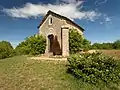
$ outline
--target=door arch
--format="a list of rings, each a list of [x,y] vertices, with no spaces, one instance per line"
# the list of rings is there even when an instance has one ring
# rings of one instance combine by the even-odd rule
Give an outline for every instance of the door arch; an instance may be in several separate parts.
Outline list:
[[[48,50],[49,52],[53,52],[52,46],[54,41],[54,36],[55,35],[51,34],[49,35],[48,36]]]

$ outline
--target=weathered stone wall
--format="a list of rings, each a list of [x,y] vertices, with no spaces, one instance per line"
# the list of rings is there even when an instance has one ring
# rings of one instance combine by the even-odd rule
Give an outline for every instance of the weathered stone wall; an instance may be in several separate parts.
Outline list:
[[[39,34],[41,34],[46,37],[46,41],[47,39],[46,44],[47,44],[45,53],[48,53],[49,48],[48,43],[49,43],[48,36],[48,35],[53,34],[55,36],[57,36],[58,41],[60,45],[61,50],[63,51],[64,50],[65,51],[64,54],[67,55],[69,54],[69,42],[67,42],[64,41],[67,40],[68,41],[69,39],[69,34],[68,36],[69,30],[70,29],[76,29],[82,36],[83,34],[82,30],[81,30],[77,27],[73,25],[71,25],[73,24],[63,19],[56,16],[51,15],[50,14],[40,27],[39,30]],[[62,26],[65,26],[66,25],[69,29],[62,32]],[[52,18],[52,23],[50,26],[49,23],[49,18]],[[65,40],[61,40],[64,39],[65,39]],[[61,45],[64,44],[66,45]],[[62,35],[64,36],[61,36]],[[62,48],[63,47],[65,48]]]
[[[71,23],[67,21],[66,20],[66,24],[69,28],[70,29],[76,29],[82,36],[83,34],[82,30],[81,30],[77,27]]]
[[[48,17],[40,27],[39,29],[39,33],[45,36],[46,36],[47,42],[48,45],[48,37],[47,36],[51,34],[54,34],[52,35],[57,36],[58,41],[60,45],[60,49],[61,47],[61,26],[65,24],[65,20],[59,18],[51,15],[48,16]],[[52,18],[52,25],[49,25],[49,18]],[[48,46],[46,46],[46,52],[48,52]]]
[[[69,56],[69,28],[66,26],[62,26],[62,56]]]

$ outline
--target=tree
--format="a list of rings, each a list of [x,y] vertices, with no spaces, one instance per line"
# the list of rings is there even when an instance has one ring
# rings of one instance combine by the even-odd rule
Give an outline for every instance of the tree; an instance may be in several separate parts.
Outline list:
[[[7,41],[1,41],[0,44],[0,59],[2,59],[14,56],[15,52],[14,54],[14,50],[11,44]]]
[[[120,40],[116,40],[113,44],[113,48],[116,49],[120,49]]]
[[[111,43],[100,43],[102,44],[98,43],[95,43],[92,45],[92,49],[108,49],[106,50],[115,49],[120,49],[120,40],[116,40],[115,42]]]
[[[75,53],[80,51],[84,49],[88,50],[90,47],[90,42],[86,39],[84,39],[82,35],[76,30],[74,29],[70,29],[69,32],[69,49],[71,53]]]
[[[26,41],[24,41],[20,43],[19,44],[15,49],[15,50],[18,56],[19,55],[24,55],[29,54],[28,42]]]
[[[103,49],[103,45],[99,43],[95,43],[92,45],[92,49]]]
[[[16,48],[16,52],[18,52],[18,54],[22,54],[26,55],[30,54],[31,55],[36,55],[43,54],[45,52],[46,44],[46,40],[43,36],[39,35],[36,35],[28,37],[24,40],[26,41],[21,42]]]
[[[91,47],[90,43],[91,45],[91,42],[86,39],[84,39],[83,42],[83,47],[84,51],[88,51]]]

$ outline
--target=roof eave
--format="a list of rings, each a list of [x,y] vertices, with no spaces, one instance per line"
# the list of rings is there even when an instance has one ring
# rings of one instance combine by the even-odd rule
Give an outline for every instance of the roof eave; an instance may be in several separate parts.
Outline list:
[[[74,25],[80,29],[80,30],[85,31],[84,29],[77,24],[66,17],[53,12],[50,10],[49,10],[46,15],[45,15],[43,19],[39,25],[39,26],[36,27],[39,28],[40,28],[41,24],[42,25],[46,18],[50,13],[58,15],[61,17],[66,18],[66,20],[68,20],[74,24]]]

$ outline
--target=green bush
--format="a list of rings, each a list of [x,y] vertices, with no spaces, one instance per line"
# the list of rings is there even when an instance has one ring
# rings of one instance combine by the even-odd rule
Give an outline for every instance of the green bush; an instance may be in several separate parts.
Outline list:
[[[113,44],[114,43],[94,43],[91,47],[91,49],[106,49],[107,50],[114,49]]]
[[[116,49],[120,49],[120,40],[116,40],[113,44],[113,48]]]
[[[26,38],[26,40],[22,42],[17,46],[15,50],[16,50],[17,54],[28,55],[28,54],[31,55],[36,55],[43,54],[45,52],[46,44],[46,40],[43,36],[37,35],[36,35]]]
[[[91,47],[91,49],[104,49],[108,50],[115,49],[120,49],[120,40],[117,40],[111,43],[94,43]]]
[[[90,40],[89,42],[86,38],[85,40],[84,38],[78,31],[74,29],[70,29],[69,32],[69,47],[70,53],[74,53],[78,52],[82,50],[86,50],[84,51],[89,50],[90,46]]]
[[[14,50],[12,46],[9,42],[5,41],[1,41],[0,44],[0,59],[2,59],[14,56],[15,55]]]
[[[113,82],[114,83],[118,83],[120,79],[120,63],[115,58],[108,56],[106,56],[100,53],[95,53],[91,54],[77,54],[71,55],[68,59],[69,63],[68,68],[69,73],[71,73],[78,78],[81,78],[83,81],[88,82],[94,84],[102,82],[103,82],[107,83],[105,84]]]

